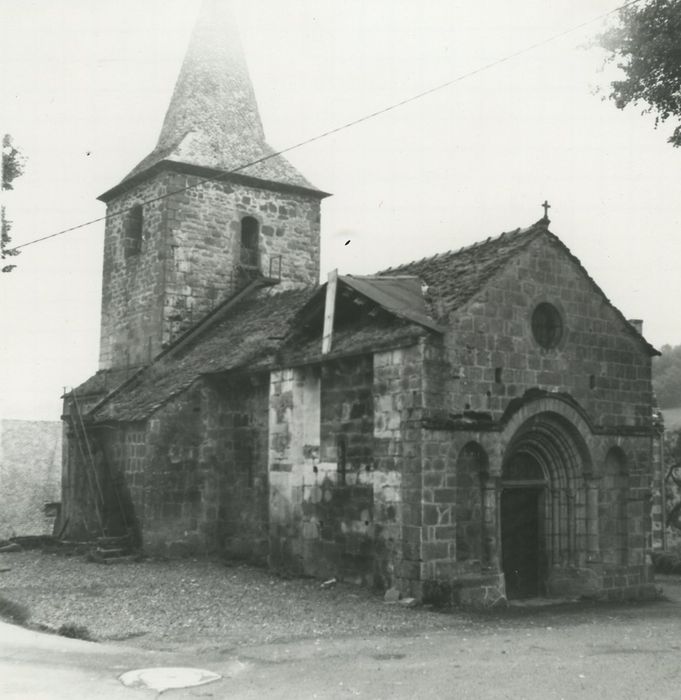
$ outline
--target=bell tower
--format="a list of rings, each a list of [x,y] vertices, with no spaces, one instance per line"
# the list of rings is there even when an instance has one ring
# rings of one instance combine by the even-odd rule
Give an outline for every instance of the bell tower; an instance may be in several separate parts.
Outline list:
[[[290,163],[267,144],[236,26],[226,0],[204,0],[155,148],[122,181],[99,197],[107,206],[104,252],[100,350],[100,369],[142,366],[217,304],[259,276],[275,278],[285,286],[317,284],[319,276],[320,230],[320,201],[328,195],[311,185]]]

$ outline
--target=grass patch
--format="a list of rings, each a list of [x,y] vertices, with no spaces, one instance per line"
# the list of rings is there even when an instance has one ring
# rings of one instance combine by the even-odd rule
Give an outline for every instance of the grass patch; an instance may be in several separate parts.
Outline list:
[[[25,625],[30,617],[29,609],[25,606],[5,598],[0,595],[0,618],[15,624]]]

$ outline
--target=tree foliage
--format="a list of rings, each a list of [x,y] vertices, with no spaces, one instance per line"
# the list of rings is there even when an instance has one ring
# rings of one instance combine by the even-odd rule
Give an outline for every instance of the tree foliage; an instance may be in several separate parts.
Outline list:
[[[23,174],[24,166],[24,160],[20,153],[13,144],[11,136],[7,134],[2,139],[2,191],[12,190],[14,181],[18,177]],[[10,234],[12,223],[7,217],[4,204],[0,208],[0,261],[18,255],[20,251],[10,247],[11,239]],[[12,264],[3,264],[0,269],[3,273],[12,271],[17,265]]]
[[[664,409],[681,407],[681,345],[673,347],[665,344],[661,349],[662,355],[653,360],[653,387],[660,407]]]
[[[623,79],[612,81],[610,97],[621,110],[628,105],[642,103],[648,106],[643,110],[654,114],[656,126],[670,118],[681,118],[681,0],[648,0],[623,8],[618,14],[617,24],[600,36],[600,43],[609,53],[609,61],[616,64],[624,73]],[[681,146],[681,123],[674,128],[669,141],[676,147]]]
[[[664,458],[665,480],[667,510],[665,524],[681,531],[681,428],[673,431],[666,431],[664,437]]]
[[[681,429],[677,429],[675,430],[666,432],[664,437],[665,445],[665,464],[670,469],[676,467],[681,469]]]
[[[5,133],[2,143],[2,157],[3,161],[2,174],[2,190],[13,190],[13,181],[18,177],[23,174],[24,166],[24,160],[20,153],[13,144],[11,136]]]
[[[7,220],[4,204],[0,208],[0,260],[5,260],[5,259],[19,254],[19,251],[10,247],[11,237],[9,233],[11,229],[11,221]],[[0,271],[4,273],[10,272],[17,266],[14,264],[3,264]]]

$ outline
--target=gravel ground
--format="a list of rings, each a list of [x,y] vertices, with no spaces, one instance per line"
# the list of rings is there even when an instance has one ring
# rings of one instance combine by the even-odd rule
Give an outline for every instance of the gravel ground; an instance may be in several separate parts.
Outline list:
[[[463,614],[445,614],[424,609],[384,603],[381,597],[361,588],[344,584],[321,589],[319,581],[307,579],[282,579],[265,570],[246,566],[227,566],[223,563],[199,560],[165,561],[148,561],[104,565],[87,562],[80,556],[67,557],[31,551],[0,555],[0,596],[29,607],[31,623],[57,628],[65,624],[84,626],[96,640],[120,641],[147,648],[170,650],[193,645],[198,648],[214,649],[298,639],[383,634],[400,634],[451,629],[464,626],[468,618]]]
[[[658,576],[668,602],[656,603],[593,604],[588,602],[546,606],[516,605],[506,610],[481,613],[455,611],[439,612],[432,609],[384,603],[382,597],[360,587],[339,583],[324,589],[316,579],[282,579],[269,571],[244,565],[230,566],[218,561],[192,560],[161,561],[149,560],[105,565],[87,562],[82,556],[69,557],[32,551],[0,555],[0,597],[25,606],[30,610],[29,624],[56,628],[66,624],[85,627],[94,639],[159,650],[229,651],[235,647],[307,639],[365,638],[378,635],[397,636],[452,630],[467,634],[497,634],[506,629],[537,629],[549,625],[565,628],[586,623],[665,618],[672,612],[677,617],[681,601],[681,578]]]
[[[0,599],[11,598],[31,607],[34,622],[85,624],[101,639],[128,639],[112,649],[111,645],[86,644],[40,634],[29,643],[7,625],[0,667],[0,697],[52,697],[60,679],[63,698],[113,696],[119,672],[141,665],[178,665],[208,668],[224,677],[214,685],[172,694],[178,697],[212,696],[260,700],[264,698],[364,698],[389,699],[422,697],[547,700],[627,700],[679,698],[679,634],[681,619],[681,579],[672,576],[658,577],[666,596],[657,602],[606,604],[580,603],[541,605],[536,600],[488,614],[441,613],[387,604],[363,590],[341,585],[321,590],[318,581],[277,579],[266,571],[202,561],[156,562],[104,566],[86,563],[81,557],[65,558],[31,552],[0,556]],[[157,649],[168,649],[172,654],[157,654]]]
[[[29,607],[33,624],[86,626],[97,640],[117,641],[121,648],[112,651],[108,645],[84,645],[94,651],[69,661],[69,670],[90,682],[112,683],[111,653],[127,655],[115,669],[126,668],[139,659],[182,659],[181,664],[209,668],[225,676],[220,697],[258,698],[346,698],[350,695],[372,698],[452,697],[483,698],[638,700],[645,697],[678,698],[681,608],[681,577],[658,576],[665,597],[655,602],[539,604],[538,600],[488,613],[435,612],[425,608],[386,604],[366,590],[340,584],[322,590],[319,580],[278,578],[265,570],[204,561],[146,562],[109,565],[88,564],[83,558],[24,552],[0,555],[0,605],[5,598]],[[41,682],[41,673],[64,672],[63,653],[49,658],[26,649],[10,653],[0,677],[16,684],[17,668],[23,668],[27,683]],[[75,685],[69,684],[63,697],[71,697]],[[155,650],[176,652],[161,658]],[[216,693],[217,685],[202,694]],[[141,649],[154,650],[149,657]]]

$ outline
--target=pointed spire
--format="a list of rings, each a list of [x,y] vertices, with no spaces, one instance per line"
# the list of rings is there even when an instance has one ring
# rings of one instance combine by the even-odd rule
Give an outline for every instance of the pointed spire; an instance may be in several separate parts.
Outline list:
[[[236,139],[240,139],[262,143],[265,139],[255,97],[236,24],[228,0],[204,0],[195,26],[163,125],[157,146],[158,150],[175,148],[189,132],[193,132],[217,147]]]
[[[225,172],[238,169],[240,174],[268,182],[295,186],[318,192],[283,156],[276,156],[248,168],[241,167],[275,152],[266,142],[255,97],[237,28],[228,0],[204,0],[201,7],[155,149],[126,176],[121,183],[100,197],[105,202],[130,180],[137,177],[162,161],[172,161]]]

